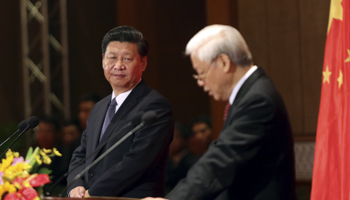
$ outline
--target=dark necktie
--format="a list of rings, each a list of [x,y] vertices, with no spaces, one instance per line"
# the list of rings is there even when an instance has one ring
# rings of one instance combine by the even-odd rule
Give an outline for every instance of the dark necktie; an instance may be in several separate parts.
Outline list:
[[[226,104],[226,106],[224,112],[224,119],[223,117],[224,121],[226,121],[226,117],[227,118],[230,107],[231,106],[229,102]]]
[[[104,122],[100,136],[100,141],[102,138],[104,133],[113,117],[115,113],[117,104],[115,97],[114,99],[112,99],[106,114]]]

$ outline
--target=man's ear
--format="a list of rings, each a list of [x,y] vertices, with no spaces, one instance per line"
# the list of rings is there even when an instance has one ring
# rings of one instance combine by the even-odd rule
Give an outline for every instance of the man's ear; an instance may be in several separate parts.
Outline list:
[[[228,72],[231,70],[235,70],[235,66],[232,63],[228,55],[226,54],[221,54],[216,58],[219,60],[217,60],[220,64],[219,66],[221,67],[223,71],[227,73]]]
[[[141,59],[142,67],[143,72],[146,68],[147,66],[147,56],[145,56]]]

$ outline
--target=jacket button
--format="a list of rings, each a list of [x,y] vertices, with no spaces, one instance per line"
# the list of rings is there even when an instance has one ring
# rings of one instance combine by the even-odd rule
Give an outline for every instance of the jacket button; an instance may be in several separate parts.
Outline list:
[[[89,176],[92,177],[95,175],[92,173],[90,173]]]

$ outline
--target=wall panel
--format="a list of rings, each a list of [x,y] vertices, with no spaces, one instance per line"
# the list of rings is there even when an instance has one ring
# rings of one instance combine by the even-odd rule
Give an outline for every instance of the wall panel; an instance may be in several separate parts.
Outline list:
[[[143,76],[147,83],[168,98],[172,105],[176,122],[177,121],[189,122],[195,115],[202,114],[209,114],[210,110],[208,96],[196,84],[192,77],[193,71],[189,58],[184,56],[183,52],[188,41],[195,33],[205,26],[205,4],[202,0],[186,1],[167,0],[169,1],[153,0],[142,1],[132,0],[128,1],[118,0],[118,11],[117,16],[119,24],[125,24],[136,27],[145,35],[150,44],[150,52],[148,58],[148,66]]]
[[[314,135],[316,130],[320,97],[322,78],[323,60],[327,29],[328,21],[329,1],[306,0],[308,1],[299,1],[300,13],[300,30],[301,36],[300,43],[302,68],[303,92],[302,96],[305,110],[304,115],[305,126],[303,132],[306,135]]]

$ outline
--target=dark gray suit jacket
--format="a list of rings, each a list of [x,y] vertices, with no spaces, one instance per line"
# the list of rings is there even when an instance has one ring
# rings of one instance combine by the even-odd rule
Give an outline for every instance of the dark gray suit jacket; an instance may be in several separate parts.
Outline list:
[[[239,91],[233,104],[230,108],[227,119],[221,132],[217,140],[212,143],[207,152],[189,171],[186,178],[181,181],[167,196],[170,200],[199,200],[206,199],[210,200],[214,199],[223,200],[292,200],[296,199],[295,192],[295,183],[294,160],[292,133],[287,113],[282,99],[270,80],[261,68],[258,68],[245,82]]]
[[[168,149],[173,133],[173,122],[172,109],[170,103],[162,96],[157,92],[146,85],[142,80],[132,91],[114,116],[106,130],[100,142],[99,141],[100,134],[106,113],[111,99],[111,95],[106,97],[96,104],[91,112],[88,120],[87,127],[82,136],[81,144],[74,152],[70,165],[70,169],[78,165],[79,161],[92,153],[98,146],[109,138],[128,123],[136,113],[142,111],[144,112],[152,110],[158,114],[158,120],[152,125],[141,129],[135,133],[110,153],[71,187],[67,189],[69,191],[78,186],[83,186],[88,189],[91,196],[107,196],[130,197],[140,198],[148,196],[164,196],[164,173],[168,155]],[[111,141],[95,156],[93,156],[82,165],[72,172],[68,177],[69,184],[75,176],[121,138],[134,127],[131,127],[126,129],[117,137]]]

